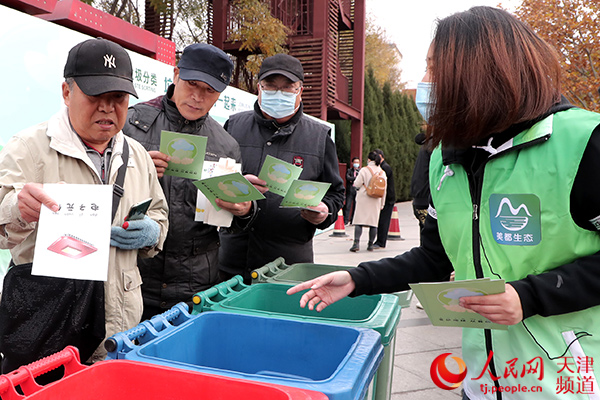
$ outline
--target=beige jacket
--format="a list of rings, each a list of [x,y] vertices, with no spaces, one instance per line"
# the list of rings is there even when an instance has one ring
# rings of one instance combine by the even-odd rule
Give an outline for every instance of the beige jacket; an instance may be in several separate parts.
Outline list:
[[[367,195],[366,188],[372,176],[371,172],[368,167],[372,169],[375,174],[380,172],[387,182],[387,177],[384,171],[372,161],[368,161],[368,166],[361,169],[353,185],[357,190],[357,194],[355,202],[355,211],[352,223],[354,225],[359,225],[377,227],[378,225],[380,211],[383,208],[386,195],[381,198],[374,198]],[[387,184],[386,186],[386,193],[387,191]]]
[[[48,183],[101,184],[100,176],[85,151],[84,145],[71,127],[65,107],[48,121],[29,128],[12,137],[0,153],[0,248],[10,248],[14,264],[32,263],[38,223],[27,223],[21,218],[17,203],[17,194],[27,182]],[[141,278],[136,262],[138,250],[126,250],[110,247],[108,278],[105,284],[105,313],[107,338],[115,333],[132,328],[139,323],[142,313]],[[141,257],[152,257],[161,250],[168,228],[168,206],[157,178],[154,164],[145,149],[135,140],[128,138],[130,153],[124,185],[124,193],[117,210],[113,225],[120,225],[132,205],[151,196],[153,200],[147,215],[160,224],[161,232],[157,247],[150,250],[139,250]],[[122,165],[123,133],[119,132],[115,137],[108,182],[115,183],[118,168]],[[104,358],[105,352],[102,345],[93,357],[94,362]]]

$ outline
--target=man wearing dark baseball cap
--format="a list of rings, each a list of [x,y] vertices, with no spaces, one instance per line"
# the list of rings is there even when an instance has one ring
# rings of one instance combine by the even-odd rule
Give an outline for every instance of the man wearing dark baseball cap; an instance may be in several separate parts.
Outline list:
[[[89,39],[73,47],[68,54],[64,72],[65,81],[62,85],[62,94],[65,107],[47,121],[17,133],[0,152],[0,214],[5,216],[0,225],[0,248],[11,248],[12,266],[6,276],[3,297],[0,308],[0,350],[4,355],[1,373],[6,373],[22,365],[38,360],[64,348],[68,344],[78,346],[82,360],[93,362],[106,358],[106,350],[100,344],[104,338],[137,325],[142,316],[141,280],[136,261],[138,253],[149,258],[161,251],[168,227],[166,199],[159,184],[155,168],[145,149],[138,142],[123,135],[122,129],[126,118],[130,94],[136,95],[132,80],[132,66],[127,52],[119,45],[104,39]],[[46,193],[43,184],[60,182],[71,184],[105,184],[115,187],[115,203],[119,207],[113,208],[107,278],[106,282],[96,282],[30,275],[42,205],[58,213],[60,205]],[[145,219],[131,222],[126,230],[121,228],[130,206],[148,198],[153,198]],[[36,290],[43,287],[52,292]]]
[[[200,43],[196,43],[185,48],[178,64],[179,74],[180,78],[187,81],[200,81],[210,85],[216,92],[222,92],[230,82],[233,65],[229,57],[220,49],[209,44]]]
[[[126,51],[119,45],[108,40],[99,38],[97,39],[87,40],[78,44],[71,49],[64,70],[64,77],[74,79],[80,89],[88,96],[95,96],[109,92],[125,92],[137,97],[132,78],[132,66],[130,58]]]
[[[302,100],[304,73],[300,60],[287,54],[276,54],[263,60],[258,77],[258,98],[253,110],[231,115],[224,128],[240,143],[243,161],[243,174],[258,175],[267,154],[303,168],[299,179],[331,183],[331,185],[321,203],[310,211],[304,210],[280,208],[281,197],[271,192],[265,192],[266,199],[258,201],[259,212],[251,230],[237,233],[221,231],[221,250],[219,259],[223,280],[240,273],[249,284],[251,271],[283,256],[288,264],[308,262],[313,262],[312,239],[317,228],[324,229],[337,220],[337,214],[344,201],[344,184],[339,174],[338,161],[335,145],[330,136],[330,127],[310,119],[303,113]]]
[[[303,68],[299,60],[286,54],[280,53],[265,59],[262,64],[259,73],[259,81],[264,80],[270,76],[275,75],[282,75],[289,79],[292,82],[304,81],[304,73]]]
[[[174,72],[173,84],[169,86],[166,94],[144,103],[138,104],[130,108],[124,133],[140,141],[150,153],[160,178],[160,183],[168,198],[170,223],[173,228],[169,231],[164,251],[153,259],[139,259],[144,284],[142,288],[144,300],[144,319],[165,311],[181,301],[189,302],[194,294],[219,283],[218,262],[219,241],[218,228],[195,220],[198,191],[191,179],[163,175],[171,157],[159,151],[161,131],[166,130],[207,137],[206,161],[218,161],[222,158],[230,158],[241,164],[241,156],[238,144],[208,113],[230,81],[234,66],[228,55],[218,48],[209,44],[198,43],[186,46]],[[217,200],[219,206],[235,215],[231,225],[240,229],[246,226],[255,212],[251,202],[234,204]]]

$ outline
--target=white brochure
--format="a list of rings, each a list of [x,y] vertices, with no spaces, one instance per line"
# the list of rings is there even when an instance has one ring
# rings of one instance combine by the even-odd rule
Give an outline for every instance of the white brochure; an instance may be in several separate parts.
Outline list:
[[[32,271],[32,275],[38,275],[76,279],[106,281],[108,270],[112,205],[112,185],[44,184],[44,189],[48,195],[56,201],[60,207],[59,212],[53,212],[48,208],[42,205],[39,222]]]

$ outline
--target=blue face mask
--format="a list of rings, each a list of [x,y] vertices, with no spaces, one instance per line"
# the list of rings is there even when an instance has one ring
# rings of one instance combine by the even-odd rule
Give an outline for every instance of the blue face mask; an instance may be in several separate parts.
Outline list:
[[[355,169],[358,169],[360,165],[358,163],[354,163],[353,166]]]
[[[418,110],[423,117],[426,122],[428,122],[430,116],[431,106],[433,104],[432,93],[433,86],[431,82],[418,82],[417,87],[415,101]]]
[[[285,93],[279,90],[275,91],[269,90],[261,90],[261,97],[259,105],[261,110],[270,116],[276,119],[284,118],[295,113],[297,109],[296,104],[297,93]]]

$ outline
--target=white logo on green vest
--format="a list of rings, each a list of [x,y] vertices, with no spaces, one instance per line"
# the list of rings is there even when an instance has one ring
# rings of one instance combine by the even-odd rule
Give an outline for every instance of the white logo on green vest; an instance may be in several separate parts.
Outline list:
[[[538,197],[532,194],[492,194],[489,199],[490,220],[492,233],[496,242],[505,245],[511,245],[528,246],[537,245],[541,240],[541,224],[540,201]]]

